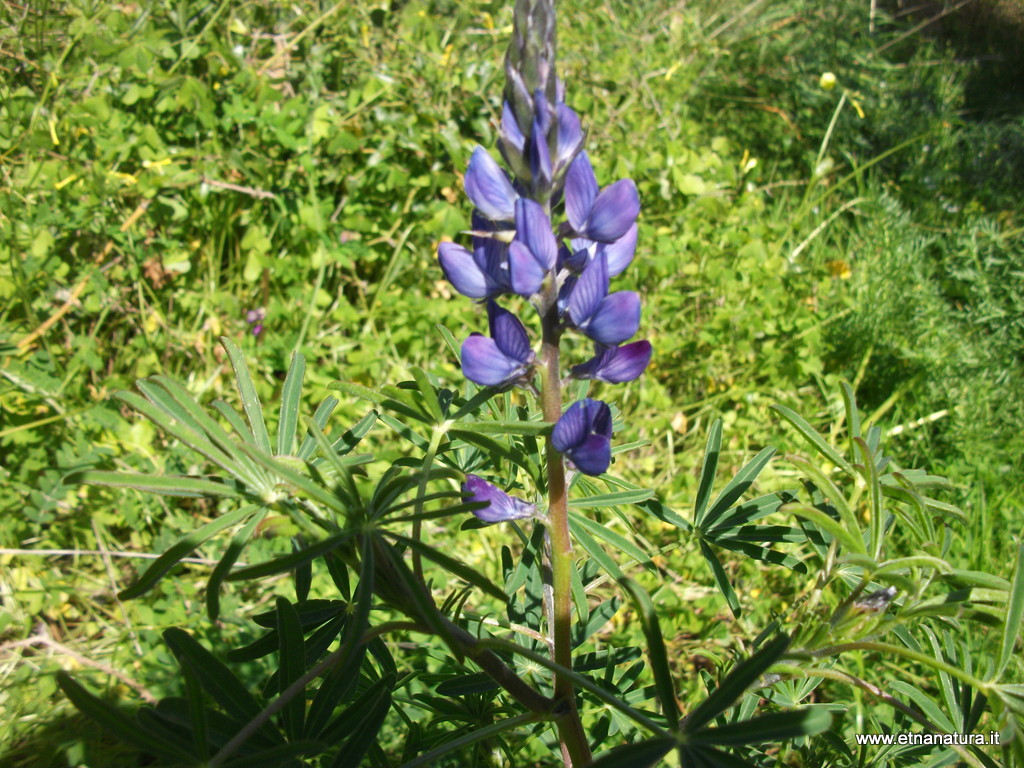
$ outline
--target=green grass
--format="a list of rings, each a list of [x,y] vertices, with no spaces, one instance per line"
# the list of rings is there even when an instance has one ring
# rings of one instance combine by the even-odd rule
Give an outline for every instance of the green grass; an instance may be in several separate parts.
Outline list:
[[[134,759],[82,726],[50,678],[55,670],[81,667],[71,650],[163,692],[161,628],[178,625],[228,639],[245,630],[257,595],[231,596],[224,626],[211,629],[201,618],[201,565],[141,600],[121,605],[112,596],[139,571],[134,560],[85,554],[41,555],[20,550],[157,552],[216,512],[208,507],[64,484],[66,474],[86,467],[196,472],[192,457],[141,421],[128,421],[111,394],[152,373],[175,375],[206,402],[230,392],[230,370],[215,340],[225,334],[246,346],[265,402],[278,395],[293,347],[306,353],[313,399],[339,377],[368,385],[405,379],[414,363],[457,385],[459,372],[434,324],[444,323],[460,338],[479,325],[479,312],[454,300],[436,265],[435,244],[469,225],[460,177],[475,143],[494,144],[510,13],[506,3],[437,0],[328,6],[264,1],[248,5],[188,3],[157,7],[78,2],[13,4],[0,7],[0,167],[0,547],[0,602],[0,766],[130,765]],[[638,259],[620,284],[645,295],[644,333],[657,348],[649,377],[618,391],[630,436],[651,444],[619,459],[615,470],[682,505],[696,493],[697,460],[711,420],[725,418],[725,460],[737,467],[763,445],[799,448],[767,406],[781,401],[825,426],[840,412],[838,381],[854,380],[866,413],[876,412],[901,466],[923,465],[951,477],[971,523],[953,534],[960,566],[999,569],[1020,541],[1024,443],[1024,229],[1019,208],[1024,147],[1019,91],[992,89],[1020,67],[996,34],[972,51],[961,38],[907,34],[916,20],[879,18],[870,36],[867,3],[560,2],[560,70],[572,105],[583,117],[599,181],[634,177],[644,203]],[[678,659],[694,659],[729,641],[714,597],[678,622]],[[665,559],[681,580],[662,595],[671,604],[710,583],[695,552],[674,550]],[[100,669],[85,678],[118,702],[136,699]],[[803,585],[774,578],[762,590],[783,604],[795,600]],[[265,333],[254,339],[244,313],[266,308]],[[638,531],[660,546],[673,544],[661,528],[643,520]],[[340,423],[362,416],[359,404],[342,403]],[[825,70],[838,75],[836,91],[817,85]],[[788,471],[780,461],[773,483],[785,485]]]

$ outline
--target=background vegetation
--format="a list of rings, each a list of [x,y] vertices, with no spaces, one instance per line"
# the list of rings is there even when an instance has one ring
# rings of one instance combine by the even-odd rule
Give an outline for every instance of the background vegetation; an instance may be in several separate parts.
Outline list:
[[[139,679],[155,697],[174,689],[160,631],[181,624],[208,640],[251,632],[247,614],[266,609],[274,595],[228,594],[217,626],[201,620],[202,551],[189,568],[142,599],[122,605],[114,596],[141,566],[123,554],[157,552],[213,513],[207,507],[64,484],[66,474],[89,467],[195,472],[191,457],[143,422],[124,419],[110,395],[146,375],[171,373],[206,401],[230,391],[230,368],[215,340],[223,334],[245,345],[266,402],[280,388],[292,349],[302,348],[316,401],[338,377],[368,385],[407,378],[414,363],[453,383],[460,373],[434,325],[443,323],[462,336],[476,311],[451,297],[434,259],[437,240],[469,226],[460,175],[475,144],[494,145],[511,3],[440,0],[322,4],[303,2],[129,4],[4,1],[0,37],[0,543],[0,766],[135,765],[73,714],[51,673],[73,668],[116,701]],[[1020,529],[1024,472],[1024,233],[1024,99],[1019,5],[978,1],[959,12],[872,10],[867,2],[561,1],[560,69],[601,180],[635,178],[644,204],[637,262],[623,278],[646,296],[642,332],[656,345],[652,374],[629,386],[622,402],[629,436],[648,446],[617,458],[617,471],[682,504],[691,497],[709,422],[725,419],[728,461],[737,467],[763,445],[797,446],[767,406],[778,401],[828,425],[841,410],[838,381],[853,380],[863,408],[889,432],[898,463],[948,475],[970,522],[952,532],[958,566],[1008,570]],[[680,607],[672,648],[677,665],[697,668],[726,638],[723,609],[696,554],[680,549],[665,558],[676,578],[659,597]],[[790,602],[804,585],[761,580],[753,570],[742,598],[754,627],[772,603]],[[652,521],[636,522],[656,542],[668,534]],[[245,314],[264,309],[259,336]],[[836,88],[822,88],[822,73],[835,73]],[[776,483],[785,483],[786,464],[775,462]],[[362,415],[343,401],[340,419]],[[481,536],[484,556],[498,539]]]

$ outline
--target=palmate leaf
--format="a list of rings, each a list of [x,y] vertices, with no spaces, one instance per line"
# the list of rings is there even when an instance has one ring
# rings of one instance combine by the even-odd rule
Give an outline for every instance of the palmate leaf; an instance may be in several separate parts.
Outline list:
[[[306,659],[305,640],[302,625],[295,607],[285,598],[278,597],[276,603],[276,626],[279,642],[278,694],[284,694],[291,684],[300,678],[306,670]],[[295,740],[302,736],[304,728],[305,694],[301,692],[293,697],[284,707],[281,712],[282,723],[289,740]]]

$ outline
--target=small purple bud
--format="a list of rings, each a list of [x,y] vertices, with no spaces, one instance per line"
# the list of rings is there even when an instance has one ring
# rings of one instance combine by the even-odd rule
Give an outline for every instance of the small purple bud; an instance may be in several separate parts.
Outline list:
[[[558,452],[563,454],[584,474],[595,476],[603,474],[608,468],[611,458],[612,419],[610,409],[604,402],[588,398],[577,402],[569,407],[554,426],[551,437],[552,444]]]
[[[258,337],[262,333],[264,326],[258,323],[252,327],[252,332],[253,336]]]
[[[496,523],[532,517],[537,513],[534,505],[509,495],[496,486],[475,475],[469,474],[461,487],[464,502],[486,502],[488,506],[473,511],[474,515],[483,522],[490,523]]]

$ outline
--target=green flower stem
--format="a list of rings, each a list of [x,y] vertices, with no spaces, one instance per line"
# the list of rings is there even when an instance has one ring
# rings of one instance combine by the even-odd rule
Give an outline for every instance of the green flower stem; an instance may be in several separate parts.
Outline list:
[[[569,524],[567,485],[563,458],[555,449],[550,434],[546,439],[546,449],[553,604],[552,659],[557,666],[572,670],[571,620],[572,546]],[[546,287],[542,307],[541,388],[541,402],[544,419],[552,424],[558,421],[562,410],[559,344],[561,332],[558,315],[556,285],[551,280]],[[557,720],[565,765],[578,767],[591,764],[592,758],[587,739],[576,709],[574,683],[569,677],[555,673],[554,697],[566,707],[565,715]]]

